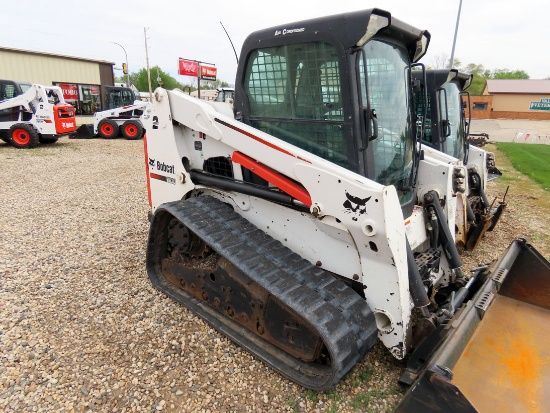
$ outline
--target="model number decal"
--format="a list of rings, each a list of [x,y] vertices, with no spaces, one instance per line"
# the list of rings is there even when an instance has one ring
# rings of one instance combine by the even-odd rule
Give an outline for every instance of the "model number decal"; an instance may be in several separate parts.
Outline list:
[[[174,185],[176,184],[176,180],[174,178],[166,176],[151,172],[150,175],[151,178],[154,179],[166,182]]]

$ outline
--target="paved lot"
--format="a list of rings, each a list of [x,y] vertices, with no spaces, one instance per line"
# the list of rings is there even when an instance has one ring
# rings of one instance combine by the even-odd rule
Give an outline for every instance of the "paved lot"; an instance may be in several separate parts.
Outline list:
[[[497,142],[537,143],[540,144],[550,144],[550,121],[525,120],[521,119],[489,119],[485,120],[477,119],[473,119],[471,124],[470,133],[488,133],[490,141]]]

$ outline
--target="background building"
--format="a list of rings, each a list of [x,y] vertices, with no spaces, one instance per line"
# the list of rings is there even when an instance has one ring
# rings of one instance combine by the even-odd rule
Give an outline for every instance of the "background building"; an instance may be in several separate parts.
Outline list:
[[[52,54],[32,51],[0,47],[0,79],[6,79],[46,85],[56,85],[62,88],[65,100],[76,108],[76,115],[90,115],[105,108],[105,86],[114,86],[113,62]]]
[[[483,119],[499,119],[503,118],[514,119],[550,120],[550,80],[521,79],[488,79],[481,96],[470,96],[470,109],[472,114],[472,118]]]

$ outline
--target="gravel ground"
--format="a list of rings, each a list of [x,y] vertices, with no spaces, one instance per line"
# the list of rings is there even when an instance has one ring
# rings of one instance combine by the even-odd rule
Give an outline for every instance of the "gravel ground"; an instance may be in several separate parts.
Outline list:
[[[145,249],[148,227],[147,214],[148,208],[141,141],[70,140],[64,139],[53,145],[43,145],[34,150],[18,150],[0,142],[0,160],[3,172],[2,192],[5,200],[0,222],[0,409],[6,411],[82,412],[171,411],[208,412],[245,411],[390,412],[403,395],[396,382],[403,367],[379,344],[333,391],[322,393],[307,391],[283,378],[207,326],[188,311],[154,289],[149,282],[145,270]],[[514,236],[534,234],[534,227],[544,222],[532,207],[520,223],[507,215],[480,251],[465,258],[470,263],[485,262],[502,252]],[[515,202],[522,197],[512,193],[508,199]],[[508,210],[526,212],[514,205]]]

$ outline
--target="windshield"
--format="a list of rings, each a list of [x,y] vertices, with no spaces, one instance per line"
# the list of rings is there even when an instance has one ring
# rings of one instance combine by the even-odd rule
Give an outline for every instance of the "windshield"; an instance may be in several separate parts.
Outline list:
[[[461,93],[457,84],[452,82],[446,84],[444,87],[445,93],[441,96],[446,96],[448,111],[448,119],[450,127],[450,135],[447,137],[446,142],[445,153],[458,159],[464,159],[464,138],[462,126],[462,100]],[[442,116],[445,116],[445,112],[442,112]]]
[[[215,101],[220,102],[225,102],[230,99],[234,99],[234,91],[230,90],[220,90],[218,94],[215,100]]]
[[[32,85],[29,83],[20,83],[19,85],[21,89],[22,93],[24,93],[28,91],[31,87]]]
[[[360,65],[362,84],[363,102],[370,101],[370,109],[376,111],[378,122],[378,138],[368,144],[373,145],[374,165],[374,179],[384,185],[395,185],[400,194],[402,203],[408,202],[412,197],[412,191],[403,189],[410,185],[409,179],[412,173],[414,140],[412,129],[411,103],[409,94],[410,86],[410,72],[408,55],[404,49],[395,45],[374,39],[365,44],[366,78],[363,61]],[[368,98],[366,91],[368,87]]]
[[[357,171],[357,156],[347,156],[353,143],[346,139],[345,133],[342,94],[340,80],[340,66],[335,46],[329,43],[316,41],[259,49],[252,54],[248,62],[244,86],[250,105],[250,124],[254,127],[348,169]]]
[[[120,107],[125,106],[132,105],[135,98],[134,94],[131,89],[127,88],[114,88],[109,90],[108,89],[107,109],[111,109]]]

